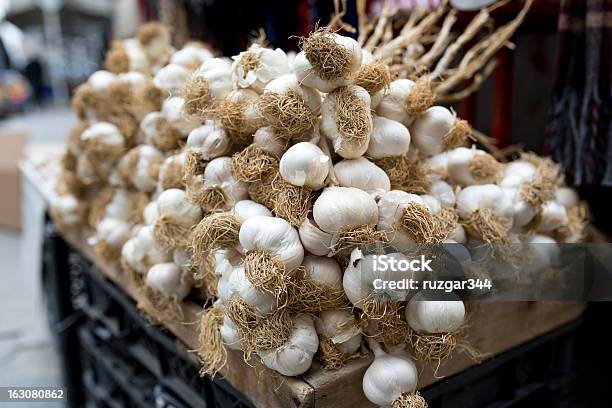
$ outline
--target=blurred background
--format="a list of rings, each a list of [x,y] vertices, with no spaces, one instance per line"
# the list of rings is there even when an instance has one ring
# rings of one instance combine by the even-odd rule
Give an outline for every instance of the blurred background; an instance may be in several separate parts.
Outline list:
[[[297,50],[298,38],[308,33],[316,24],[325,25],[333,10],[333,2],[327,0],[0,0],[0,197],[0,324],[0,385],[41,385],[58,384],[60,379],[38,284],[38,262],[36,252],[40,240],[29,225],[28,211],[21,217],[22,208],[33,205],[20,178],[18,164],[23,158],[43,164],[49,155],[58,154],[69,129],[77,120],[70,109],[70,97],[76,86],[101,67],[105,53],[113,38],[132,37],[144,21],[159,20],[171,27],[176,46],[180,46],[190,38],[202,39],[224,55],[234,55],[263,29],[270,46]],[[559,91],[561,74],[569,72],[571,63],[566,58],[568,40],[559,34],[560,12],[570,5],[585,17],[585,1],[537,0],[525,22],[514,37],[515,49],[501,51],[498,68],[477,93],[467,98],[455,107],[460,115],[484,133],[493,137],[500,149],[515,144],[538,153],[550,151],[552,111],[555,90]],[[591,203],[596,226],[608,233],[612,230],[608,205],[609,188],[599,179],[578,179],[582,195]],[[523,2],[511,0],[507,6],[494,13],[498,25],[514,17]],[[415,5],[435,7],[441,2],[434,0],[396,0],[401,12],[408,13]],[[355,2],[350,0],[345,22],[356,24]],[[461,13],[459,26],[465,26],[474,14]],[[610,123],[610,111],[604,109],[597,120]],[[369,1],[369,9],[374,13],[381,8],[381,2]],[[611,160],[610,155],[601,151],[598,160]],[[609,54],[609,43],[604,42],[601,52]],[[586,66],[580,56],[574,56],[577,65]],[[610,65],[603,73],[609,77]]]

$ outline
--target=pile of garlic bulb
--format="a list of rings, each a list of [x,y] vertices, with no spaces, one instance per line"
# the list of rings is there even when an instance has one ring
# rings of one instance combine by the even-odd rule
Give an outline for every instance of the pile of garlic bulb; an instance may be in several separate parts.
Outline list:
[[[107,261],[120,261],[160,314],[159,320],[180,319],[178,303],[194,292],[215,302],[203,312],[199,351],[205,373],[213,374],[224,366],[228,350],[242,350],[246,359],[257,356],[266,367],[288,376],[304,374],[317,359],[328,369],[337,368],[364,351],[363,339],[366,335],[377,357],[364,378],[364,391],[373,404],[419,403],[415,366],[399,349],[405,348],[421,361],[438,363],[454,349],[467,315],[462,300],[434,301],[419,292],[410,302],[374,299],[370,280],[395,277],[377,274],[362,247],[385,242],[397,249],[393,256],[400,258],[415,244],[467,243],[576,242],[582,239],[587,212],[574,191],[563,185],[559,169],[549,160],[529,154],[506,164],[470,143],[471,128],[450,109],[434,105],[429,83],[392,78],[388,68],[352,39],[321,28],[302,41],[302,51],[292,58],[282,50],[255,44],[232,58],[215,58],[203,45],[191,43],[180,50],[173,49],[160,25],[146,27],[137,38],[116,43],[107,56],[110,71],[98,71],[76,92],[74,105],[81,122],[70,135],[52,214],[63,228],[77,227],[87,220],[95,231],[91,241]],[[388,392],[387,370],[398,383]]]

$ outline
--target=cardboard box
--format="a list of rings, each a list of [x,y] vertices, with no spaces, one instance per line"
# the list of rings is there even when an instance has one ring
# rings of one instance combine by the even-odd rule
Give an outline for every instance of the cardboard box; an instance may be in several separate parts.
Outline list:
[[[20,173],[18,167],[18,163],[22,157],[23,149],[27,141],[27,134],[24,132],[0,129],[0,227],[6,227],[17,230],[21,229],[21,217],[20,208],[21,188]]]

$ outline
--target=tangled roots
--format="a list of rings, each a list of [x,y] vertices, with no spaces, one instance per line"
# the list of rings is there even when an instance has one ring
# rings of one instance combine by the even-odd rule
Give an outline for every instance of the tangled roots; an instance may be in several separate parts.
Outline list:
[[[474,236],[481,238],[485,242],[489,244],[494,243],[509,243],[508,236],[509,228],[505,225],[503,221],[498,218],[490,208],[479,208],[474,211],[467,220],[463,220],[463,224],[467,231]]]
[[[220,330],[224,317],[224,312],[219,306],[215,305],[209,309],[203,311],[199,327],[198,348],[196,351],[201,362],[200,376],[207,374],[213,376],[227,363],[227,351],[224,346]]]
[[[104,240],[100,240],[96,243],[95,250],[97,255],[102,259],[107,262],[112,263],[119,261],[121,257],[121,246],[117,247],[112,246],[108,241]]]
[[[205,186],[200,177],[194,179],[187,185],[186,192],[188,200],[192,203],[200,206],[207,211],[215,211],[223,209],[227,207],[228,201],[227,197],[223,189],[218,186]]]
[[[330,30],[326,28],[321,28],[311,33],[307,38],[303,38],[300,45],[307,59],[310,63],[318,76],[325,81],[330,81],[339,78],[347,78],[351,71],[351,54],[349,50],[336,42]]]
[[[111,202],[114,195],[114,189],[110,187],[105,187],[97,194],[91,203],[90,208],[88,215],[88,222],[89,226],[95,229],[99,221],[105,216],[106,210],[106,206]]]
[[[397,189],[416,194],[426,194],[431,184],[427,178],[428,166],[422,160],[414,159],[409,159],[403,156],[393,156],[384,158],[380,160],[376,161],[376,165],[383,169],[389,177],[391,184],[391,189]]]
[[[445,151],[458,147],[465,145],[472,132],[472,128],[466,120],[456,119],[452,126],[450,130],[443,136],[442,141],[442,150]]]
[[[137,307],[153,322],[158,324],[170,322],[184,322],[184,317],[182,308],[178,300],[144,284],[142,292],[143,296],[138,302]]]
[[[555,238],[561,242],[580,242],[584,240],[586,228],[590,220],[590,215],[588,205],[582,201],[575,207],[567,209],[568,225],[558,228],[555,232]]]
[[[299,226],[306,218],[311,207],[312,195],[311,189],[305,187],[295,186],[282,179],[278,173],[277,174],[271,185],[273,194],[273,205],[272,209],[275,215],[284,219],[294,226]]]
[[[351,357],[341,352],[331,339],[321,337],[319,340],[319,348],[317,352],[317,356],[325,368],[330,370],[337,369],[343,366],[346,361]]]
[[[336,118],[336,125],[339,133],[343,136],[343,140],[348,144],[352,146],[360,146],[368,142],[372,129],[372,122],[370,110],[364,104],[362,100],[347,87],[342,87],[331,92],[336,98],[335,114]]]
[[[342,288],[334,288],[301,276],[298,276],[290,282],[288,289],[288,295],[291,300],[291,307],[300,312],[305,313],[318,313],[325,310],[331,310],[343,308],[348,306],[349,302]]]
[[[291,90],[283,94],[279,94],[272,92],[264,92],[259,101],[259,110],[265,119],[275,130],[277,134],[282,135],[288,139],[302,135],[309,131],[314,126],[316,119],[312,111],[301,96],[295,90]]]
[[[436,221],[433,214],[424,206],[415,202],[411,202],[405,207],[401,220],[401,225],[413,238],[418,243],[436,243],[443,239],[442,234],[438,231]]]
[[[376,243],[386,242],[387,238],[385,231],[377,231],[374,225],[363,225],[356,227],[344,226],[335,233],[329,256],[333,256],[346,250],[350,251],[351,250],[366,245]]]
[[[521,199],[525,202],[536,208],[540,208],[544,203],[553,199],[556,189],[562,178],[560,168],[553,162],[549,159],[543,159],[538,157],[537,163],[536,172],[532,180],[522,185],[519,192]]]
[[[208,162],[202,155],[202,154],[192,149],[188,149],[185,154],[185,162],[183,168],[183,178],[185,183],[192,178],[203,174],[206,166]]]
[[[84,147],[84,153],[87,159],[91,164],[95,168],[101,167],[116,160],[123,154],[124,150],[123,145],[108,145],[98,139],[89,139]]]
[[[191,228],[180,224],[171,217],[166,215],[162,215],[155,222],[153,230],[153,236],[156,243],[159,248],[165,251],[170,251],[178,248],[183,249],[188,248],[190,244]]]
[[[455,333],[427,334],[420,334],[413,331],[410,337],[410,343],[415,353],[415,357],[418,361],[429,362],[439,362],[449,357],[457,346],[457,339]]]
[[[161,189],[165,190],[173,188],[181,189],[185,189],[184,174],[184,167],[181,163],[176,161],[172,161],[172,162],[164,164],[160,167],[159,178],[159,184]]]
[[[156,119],[154,126],[156,131],[155,136],[151,141],[154,146],[161,151],[168,152],[178,148],[182,137],[181,133],[173,126],[172,126],[168,120],[162,117]]]
[[[456,210],[452,207],[443,207],[440,212],[433,215],[434,217],[435,231],[437,235],[437,241],[441,241],[449,236],[455,229],[458,223],[459,218]]]
[[[254,286],[259,289],[273,294],[278,297],[284,297],[287,292],[287,280],[285,266],[282,262],[265,251],[261,250],[254,250],[247,253],[244,260],[245,275]]]
[[[191,246],[193,254],[192,260],[194,264],[200,266],[205,265],[211,252],[220,248],[228,248],[237,246],[240,227],[239,221],[233,214],[227,213],[214,213],[205,217],[197,224],[193,230]]]
[[[245,78],[248,72],[256,70],[260,64],[260,58],[259,54],[253,51],[247,51],[240,57],[239,64],[243,69],[244,76],[243,79]]]
[[[157,112],[161,110],[162,103],[165,98],[163,92],[154,84],[152,80],[150,80],[143,86],[138,88],[133,95],[133,99],[134,103],[141,112],[149,113],[152,112]]]
[[[233,155],[230,167],[232,174],[237,180],[245,182],[253,182],[261,179],[263,174],[278,166],[278,160],[262,149],[258,145],[252,144],[243,150]]]
[[[372,95],[384,89],[388,89],[391,82],[391,74],[389,68],[386,64],[379,62],[374,62],[374,63],[363,65],[356,74],[353,81],[355,85],[357,85],[365,89],[371,95]]]
[[[362,301],[362,317],[380,322],[391,317],[400,315],[401,306],[399,302],[375,295]]]
[[[418,79],[410,89],[405,98],[405,110],[409,115],[414,116],[421,114],[434,104],[435,98],[431,82],[427,80]]]
[[[474,155],[474,156],[470,161],[468,168],[471,175],[478,183],[485,184],[491,184],[497,182],[503,171],[503,165],[497,161],[494,157],[487,153]]]
[[[428,406],[426,400],[422,397],[418,391],[413,392],[407,392],[403,393],[394,399],[391,405],[391,408],[427,408]]]
[[[214,110],[214,116],[220,123],[222,127],[226,130],[234,149],[242,149],[251,144],[253,139],[252,135],[257,130],[259,123],[253,123],[247,120],[245,116],[246,104],[241,102],[226,101],[221,102]]]
[[[188,115],[204,119],[209,114],[213,104],[213,100],[208,81],[204,78],[200,76],[194,76],[186,82],[182,90],[182,95],[185,101],[183,107],[184,112]]]
[[[115,74],[118,74],[128,72],[130,69],[130,64],[129,57],[125,50],[121,41],[114,40],[112,44],[109,51],[107,52],[105,57],[104,64],[105,69]]]

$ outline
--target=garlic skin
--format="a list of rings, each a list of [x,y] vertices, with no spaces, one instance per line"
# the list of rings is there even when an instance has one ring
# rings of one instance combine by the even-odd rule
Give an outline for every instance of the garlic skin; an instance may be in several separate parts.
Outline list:
[[[349,264],[346,269],[343,276],[343,287],[346,295],[353,306],[362,309],[364,301],[374,296],[401,301],[405,300],[408,294],[408,290],[398,289],[375,289],[374,284],[376,279],[381,279],[384,281],[399,281],[403,279],[419,279],[420,273],[405,271],[398,268],[386,268],[384,271],[377,267],[376,255],[370,254],[364,255],[360,249],[356,248],[351,252]],[[398,252],[386,254],[387,259],[391,261],[399,262],[409,261],[409,258]]]
[[[504,192],[510,196],[513,203],[513,223],[514,227],[523,227],[530,223],[538,213],[539,209],[523,201],[521,197],[520,190],[516,189],[508,188],[504,188]]]
[[[200,77],[207,82],[209,90],[212,96],[214,101],[221,101],[225,99],[227,95],[233,90],[232,73],[232,66],[230,61],[225,58],[213,58],[204,62],[191,76],[190,81]]]
[[[291,336],[287,343],[275,350],[262,352],[258,352],[263,362],[267,367],[287,376],[296,376],[304,373],[310,368],[314,355],[318,349],[319,341],[314,325],[312,317],[303,314],[299,314],[292,318],[294,326]]]
[[[452,186],[444,181],[440,180],[435,180],[437,181],[432,182],[427,193],[439,200],[440,204],[445,207],[454,207],[456,202],[456,198],[455,191]]]
[[[313,220],[307,217],[299,228],[299,236],[303,246],[307,251],[314,255],[322,256],[326,256],[330,253],[330,249],[332,245],[333,235],[323,231],[316,226]]]
[[[411,135],[407,127],[400,122],[380,116],[373,117],[373,125],[372,132],[368,148],[365,154],[370,158],[375,160],[393,156],[402,156],[408,153],[410,147]]]
[[[243,347],[238,330],[236,326],[232,320],[226,315],[224,315],[223,323],[220,328],[220,332],[223,339],[224,344],[228,347],[233,350],[242,350]]]
[[[281,95],[285,95],[289,92],[293,92],[303,99],[305,103],[311,110],[316,117],[319,113],[321,105],[321,95],[316,90],[306,86],[292,74],[285,74],[269,82],[265,87],[264,92],[269,92]]]
[[[301,83],[312,88],[315,88],[324,93],[328,93],[337,88],[348,84],[350,80],[350,76],[358,71],[362,63],[362,50],[359,44],[352,38],[339,35],[335,33],[328,34],[339,45],[349,51],[351,56],[350,63],[350,73],[346,77],[336,78],[330,81],[323,80],[318,74],[306,57],[305,53],[302,51],[297,54],[293,62],[293,69],[296,76]]]
[[[372,118],[369,112],[371,99],[367,91],[361,87],[354,85],[350,85],[343,89],[358,98],[363,105],[363,109],[367,112],[367,117],[368,123],[362,124],[366,133],[358,135],[347,135],[342,133],[338,126],[337,113],[338,115],[338,107],[342,103],[339,98],[344,97],[343,93],[331,93],[326,96],[321,106],[321,122],[320,127],[323,134],[332,141],[335,152],[344,158],[350,159],[359,157],[366,153],[370,142],[372,127]],[[358,139],[357,141],[352,139]]]
[[[236,180],[233,176],[230,170],[230,166],[231,158],[223,156],[211,160],[205,168],[203,178],[205,187],[218,187],[222,189],[225,194],[227,201],[227,205],[232,206],[238,201],[248,199],[247,184],[243,182]]]
[[[153,265],[149,270],[146,277],[146,285],[159,291],[176,300],[183,300],[189,293],[191,289],[190,285],[182,276],[182,272],[179,266],[171,262],[170,262]]]
[[[185,191],[178,189],[169,189],[162,192],[158,197],[156,201],[158,206],[159,216],[169,216],[175,221],[180,223],[181,225],[189,227],[198,223],[202,217],[201,207],[191,204],[187,198]]]
[[[457,210],[460,217],[466,220],[476,210],[485,208],[490,209],[500,220],[504,221],[511,227],[514,212],[513,209],[513,203],[511,197],[506,193],[499,186],[491,184],[477,185],[469,186],[461,190],[457,196]]]
[[[399,190],[391,190],[382,196],[378,202],[378,216],[377,229],[386,233],[389,245],[401,251],[404,251],[414,247],[415,241],[413,237],[404,229],[398,227],[401,223],[404,211],[409,204],[413,203],[429,209],[425,200],[419,195],[409,193]]]
[[[128,56],[129,61],[130,71],[136,71],[141,72],[145,74],[150,74],[151,70],[150,64],[147,56],[139,41],[134,38],[129,38],[122,42],[124,51]]]
[[[108,71],[100,70],[95,72],[88,78],[87,83],[92,86],[93,89],[99,91],[106,91],[111,84],[118,79],[116,75]]]
[[[144,275],[150,265],[165,263],[172,260],[170,254],[159,249],[155,245],[152,228],[151,226],[143,226],[136,234],[123,245],[122,250],[122,257],[133,270]]]
[[[429,300],[423,292],[419,292],[409,301],[405,311],[406,318],[411,328],[420,333],[428,333],[432,334],[445,333],[450,333],[460,328],[465,322],[465,307],[463,303],[456,294],[451,293],[453,300]]]
[[[375,225],[378,218],[378,208],[375,201],[369,194],[362,190],[351,187],[329,187],[324,189],[321,194],[315,202],[313,208],[313,214],[314,220],[321,230],[331,234],[335,233],[343,227],[357,227],[365,225]]]
[[[179,65],[190,71],[196,69],[206,61],[213,58],[214,56],[210,50],[199,44],[188,43],[181,49],[173,53],[170,59],[170,64]]]
[[[458,243],[466,243],[467,241],[467,237],[465,229],[461,224],[457,223],[454,230],[451,232],[447,238],[447,241],[451,240]]]
[[[519,189],[524,183],[529,181],[536,173],[536,167],[531,163],[524,160],[516,160],[505,165],[504,169],[504,173],[501,179],[498,183],[501,187],[511,189]]]
[[[131,202],[132,200],[131,194],[125,189],[120,188],[114,190],[110,201],[106,206],[104,210],[104,217],[112,218],[118,220],[130,223],[134,215],[132,211],[133,206]]]
[[[129,239],[130,235],[131,225],[124,221],[107,217],[97,223],[96,228],[96,238],[98,242],[103,241],[113,248],[120,248]]]
[[[72,195],[62,195],[54,198],[51,205],[53,213],[59,217],[62,225],[66,227],[73,227],[82,223],[82,220],[84,209],[81,202],[77,198]]]
[[[262,150],[268,153],[277,158],[280,158],[287,149],[287,141],[284,139],[276,135],[273,128],[270,126],[266,126],[258,129],[255,133],[253,139],[253,143],[260,147]]]
[[[248,219],[257,216],[267,216],[271,217],[273,215],[268,208],[254,201],[250,200],[241,200],[237,202],[232,210],[232,212],[236,217],[240,223],[244,222]]]
[[[80,140],[86,144],[91,141],[96,141],[108,146],[115,146],[120,148],[124,148],[124,137],[116,126],[107,122],[97,122],[88,127],[86,130],[81,133]]]
[[[302,264],[305,269],[304,277],[310,279],[315,282],[333,288],[342,288],[342,271],[338,263],[334,259],[320,256],[307,255],[305,256]]]
[[[567,208],[575,207],[580,203],[580,199],[576,191],[571,188],[567,187],[559,187],[555,192],[555,197],[554,201],[562,205]]]
[[[412,393],[416,390],[418,379],[418,374],[416,366],[409,357],[402,354],[386,354],[379,347],[375,352],[375,359],[365,372],[362,382],[363,391],[367,399],[375,405],[383,407],[390,407],[395,399],[404,393],[408,392]]]
[[[489,154],[481,150],[474,148],[459,147],[448,151],[447,159],[447,165],[449,177],[458,184],[465,186],[480,184],[488,184],[490,181],[483,182],[476,179],[472,174],[470,168],[470,164],[477,156],[488,156]]]
[[[190,118],[183,114],[183,107],[185,100],[181,97],[176,96],[166,99],[163,103],[161,112],[172,126],[179,130],[183,135],[187,135],[194,129],[200,125],[200,121],[196,118]]]
[[[238,298],[253,309],[259,316],[265,316],[276,310],[277,306],[277,301],[274,295],[268,292],[256,288],[247,278],[243,266],[238,266],[230,273],[227,286],[227,291],[221,299],[226,305],[232,298]]]
[[[398,79],[391,82],[388,90],[381,90],[376,95],[382,95],[382,98],[379,96],[375,98],[381,100],[379,101],[376,108],[376,113],[380,116],[402,123],[404,126],[408,127],[414,122],[414,117],[407,113],[405,106],[406,98],[415,84],[415,82],[408,79]],[[410,132],[413,139],[414,140],[413,130],[411,128]]]
[[[380,167],[363,157],[356,159],[345,159],[334,165],[334,173],[341,187],[354,187],[365,191],[376,198],[382,196],[391,189],[390,179],[386,173]]]
[[[290,147],[283,155],[280,161],[279,170],[281,175],[284,180],[296,186],[302,186],[309,187],[315,190],[321,188],[328,174],[330,158],[315,144],[308,142],[301,142]]]
[[[343,309],[341,310],[333,310],[323,311],[319,314],[318,319],[315,319],[315,326],[317,333],[325,338],[330,339],[337,349],[345,355],[352,355],[360,348],[361,344],[362,336],[355,324],[355,318],[351,311]],[[351,326],[340,328],[347,322],[354,322]]]
[[[426,161],[430,169],[430,171],[428,175],[428,179],[432,181],[439,180],[448,177],[448,152],[443,152],[433,156]]]
[[[455,115],[451,111],[444,107],[440,106],[432,106],[416,118],[410,129],[413,140],[413,142],[420,152],[427,156],[432,156],[438,154],[442,151],[443,139],[446,134],[450,131],[456,119]]]
[[[256,250],[261,250],[266,252],[275,257],[284,264],[287,272],[291,271],[297,267],[302,263],[304,256],[304,250],[301,243],[296,229],[291,226],[286,220],[280,218],[264,216],[256,216],[246,220],[241,226],[239,234],[239,241],[245,252]]]
[[[540,216],[540,221],[537,228],[537,231],[542,232],[550,232],[558,228],[568,224],[568,218],[566,208],[554,201],[548,201],[542,205]]]
[[[152,146],[148,145],[140,145],[137,146],[139,158],[135,171],[131,178],[132,183],[138,190],[149,193],[155,190],[157,183],[157,178],[152,177],[150,169],[153,166],[160,166],[164,159],[163,154],[158,150]]]
[[[199,153],[204,160],[211,160],[227,153],[229,149],[230,141],[226,131],[216,122],[212,120],[207,120],[204,124],[192,130],[187,137],[186,148]]]
[[[234,61],[232,65],[232,80],[237,88],[249,88],[258,93],[262,93],[267,83],[280,76],[290,73],[287,56],[283,50],[279,48],[274,50],[263,47],[257,44],[252,44],[247,51],[241,52],[239,55],[231,57]],[[251,64],[251,60],[256,61]]]
[[[189,70],[181,65],[173,64],[171,63],[160,69],[156,74],[152,82],[160,89],[169,95],[178,95],[190,74]]]

